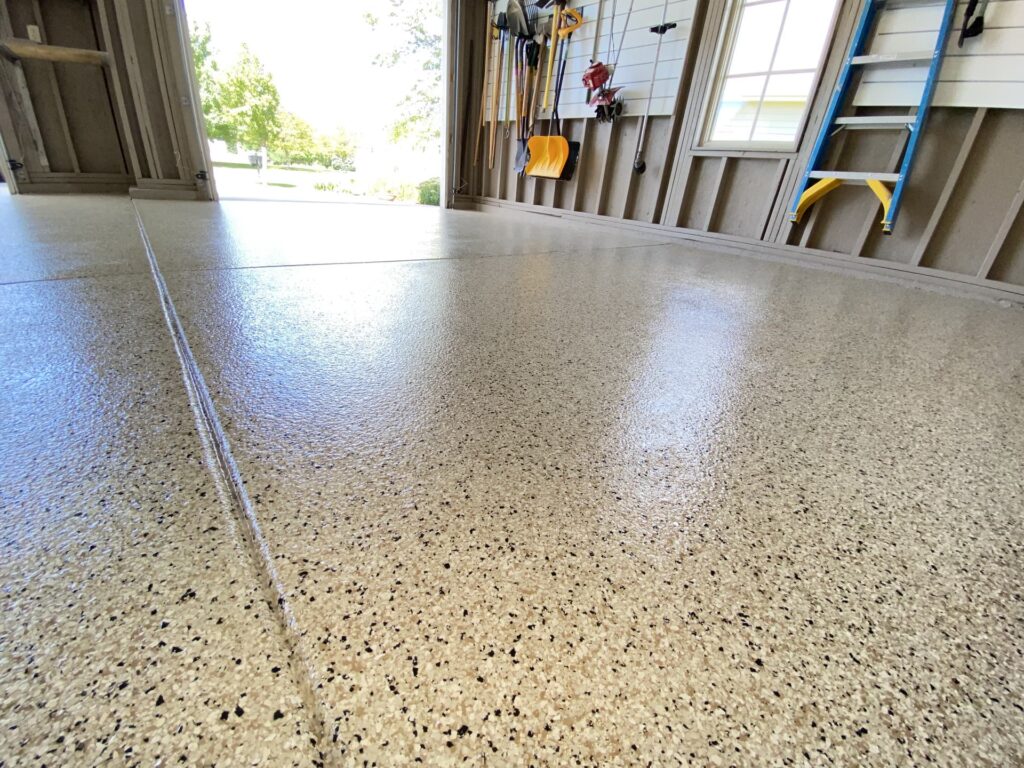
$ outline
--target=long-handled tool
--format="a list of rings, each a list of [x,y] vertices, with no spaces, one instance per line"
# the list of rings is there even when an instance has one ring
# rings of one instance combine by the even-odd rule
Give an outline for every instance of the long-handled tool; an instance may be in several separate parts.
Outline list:
[[[494,168],[496,150],[497,126],[499,119],[499,103],[502,73],[502,63],[504,59],[505,45],[505,32],[502,28],[503,21],[507,30],[507,22],[504,22],[504,14],[499,14],[499,21],[497,27],[500,40],[498,57],[494,65],[494,74],[492,88],[492,98],[490,115],[491,119],[489,142],[488,169]]]
[[[516,66],[517,77],[516,98],[516,154],[514,164],[514,170],[520,174],[525,166],[525,143],[526,139],[525,134],[524,117],[526,110],[525,95],[529,76],[528,57],[528,48],[534,43],[528,38],[522,38],[519,43]]]
[[[525,72],[520,100],[521,110],[519,129],[519,141],[515,163],[515,169],[517,173],[523,174],[529,157],[528,146],[528,140],[531,134],[540,80],[539,67],[541,51],[541,44],[532,39],[525,42],[523,55],[522,68]]]
[[[559,26],[562,12],[565,7],[565,0],[561,0],[553,9],[551,35],[551,42],[552,50],[548,60],[546,83],[544,93],[543,110],[547,110],[549,106],[549,98],[552,93],[552,82],[556,55],[559,45]]]
[[[534,31],[531,18],[536,19],[536,8],[530,14],[518,0],[508,0],[507,13],[509,32],[516,40],[514,58],[515,90],[515,117],[517,146],[515,168],[518,173],[525,164],[524,129],[522,122],[522,116],[525,109],[525,78],[527,70],[527,51],[532,42]]]
[[[518,42],[518,38],[514,38],[511,32],[511,28],[508,24],[508,19],[506,14],[502,14],[505,18],[505,28],[508,39],[508,44],[506,68],[506,75],[504,121],[505,125],[504,132],[504,138],[509,139],[512,117],[512,108],[511,99],[513,79],[513,64],[515,43],[512,41]]]
[[[640,127],[634,159],[633,167],[634,173],[643,174],[646,169],[646,164],[643,158],[647,130],[649,119],[662,43],[665,33],[677,26],[676,22],[666,23],[669,0],[664,0],[662,19],[660,26],[652,27],[650,31],[658,35],[658,39],[653,66],[648,98],[645,110]]]
[[[558,112],[558,106],[563,88],[568,60],[568,49],[573,31],[583,24],[583,19],[580,13],[566,9],[565,13],[574,17],[576,23],[564,26],[560,33],[565,35],[565,43],[560,46],[560,63],[555,102],[553,109],[553,116],[558,126],[559,134],[563,135],[561,118]],[[568,151],[561,173],[558,178],[562,181],[571,181],[578,163],[581,149],[581,143],[577,141],[570,141],[566,139]]]
[[[573,31],[581,26],[583,22],[581,14],[574,9],[564,9],[558,14],[572,19],[571,23],[557,24],[557,35],[565,38],[566,44],[559,46],[558,76],[556,80],[554,98],[549,126],[549,136],[533,136],[528,140],[529,160],[526,166],[527,175],[556,179],[566,179],[571,177],[578,159],[580,146],[578,141],[570,143],[561,133],[561,123],[558,113],[558,107],[567,61],[566,51]],[[554,58],[554,48],[549,54]],[[557,123],[557,133],[554,132]]]
[[[475,168],[480,152],[483,132],[486,122],[487,90],[487,82],[491,53],[491,46],[493,35],[492,27],[493,3],[489,0],[487,6],[485,51],[483,61],[483,74],[480,101],[480,119],[478,123],[472,163]]]

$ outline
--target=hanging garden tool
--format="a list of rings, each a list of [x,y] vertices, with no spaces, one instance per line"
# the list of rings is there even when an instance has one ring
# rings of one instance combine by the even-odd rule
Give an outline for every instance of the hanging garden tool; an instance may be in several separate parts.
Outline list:
[[[962,26],[958,40],[958,47],[963,47],[965,39],[978,36],[982,34],[984,30],[984,17],[989,0],[969,0],[965,9]]]
[[[557,123],[557,133],[545,136],[533,136],[528,139],[529,160],[525,169],[527,175],[564,180],[571,179],[578,161],[580,146],[580,142],[569,142],[562,133],[561,121],[558,114],[558,108],[567,62],[566,52],[572,33],[583,24],[582,14],[572,9],[562,9],[556,15],[556,38],[565,38],[565,43],[559,46],[558,76],[556,80],[554,98],[549,126],[549,132],[553,130]]]
[[[677,27],[676,23],[666,23],[669,0],[664,0],[662,23],[658,26],[650,28],[651,32],[658,35],[658,41],[655,54],[647,103],[640,127],[634,159],[633,169],[636,174],[643,174],[646,169],[646,164],[643,158],[646,136],[657,73],[658,66],[662,44],[665,33]]]
[[[587,100],[589,105],[595,109],[595,116],[599,122],[612,122],[622,114],[624,107],[621,99],[618,95],[622,89],[613,87],[612,83],[618,64],[635,1],[631,0],[614,58],[614,63],[609,66],[599,61],[593,62],[583,75],[583,85],[588,88]],[[615,16],[617,12],[617,1],[613,6],[609,29],[607,61],[612,62]]]
[[[531,15],[518,0],[508,0],[507,14],[510,34],[516,38],[514,59],[515,85],[515,114],[517,149],[514,168],[518,173],[525,165],[525,138],[522,116],[525,109],[525,78],[527,69],[528,47],[533,44],[534,27],[531,21]],[[536,8],[532,17],[536,19]]]
[[[478,123],[472,163],[475,168],[480,153],[482,136],[486,124],[487,100],[487,83],[491,54],[493,34],[492,18],[493,12],[493,2],[487,2],[487,13],[485,47],[483,62],[483,74],[480,101],[480,118]]]
[[[540,81],[538,69],[541,46],[533,38],[525,42],[521,69],[524,73],[522,88],[520,98],[519,142],[514,166],[517,173],[523,175],[529,157],[528,142],[532,127],[532,115],[536,103],[537,85]],[[531,89],[534,95],[531,101]]]
[[[512,106],[511,99],[513,79],[513,68],[514,50],[515,46],[518,41],[518,37],[513,37],[510,21],[507,12],[499,16],[504,18],[506,34],[508,38],[508,43],[506,67],[505,106],[504,112],[505,118],[504,139],[509,139],[512,120]]]
[[[496,137],[499,109],[499,103],[502,73],[502,64],[504,57],[507,26],[507,21],[504,13],[499,13],[497,22],[494,26],[499,36],[499,50],[497,59],[494,66],[494,75],[492,87],[492,96],[490,116],[491,120],[488,151],[488,168],[493,170],[496,153]]]
[[[552,16],[552,24],[550,37],[552,49],[549,55],[542,110],[547,110],[549,106],[554,72],[554,67],[559,45],[559,27],[566,5],[566,0],[557,0]],[[550,0],[538,4],[542,7],[550,4]]]

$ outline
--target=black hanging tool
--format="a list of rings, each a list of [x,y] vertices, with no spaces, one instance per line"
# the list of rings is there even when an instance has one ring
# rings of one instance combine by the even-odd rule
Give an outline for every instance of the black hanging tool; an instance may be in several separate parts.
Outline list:
[[[958,47],[963,48],[964,39],[979,36],[984,30],[984,17],[989,0],[969,0],[965,9],[962,26],[958,40]]]

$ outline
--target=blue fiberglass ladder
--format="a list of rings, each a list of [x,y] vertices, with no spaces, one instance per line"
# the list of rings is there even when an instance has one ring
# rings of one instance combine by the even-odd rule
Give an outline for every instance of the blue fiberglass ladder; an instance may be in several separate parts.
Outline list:
[[[947,0],[933,51],[870,55],[865,53],[878,11],[886,5],[885,0],[866,0],[850,51],[832,96],[829,107],[789,214],[790,221],[797,224],[809,207],[845,182],[864,183],[875,193],[883,207],[882,227],[885,234],[891,233],[899,211],[905,184],[909,176],[937,83],[943,55],[955,15],[957,0]],[[841,116],[855,70],[859,67],[930,61],[930,66],[916,115],[910,116]],[[899,173],[851,172],[826,170],[822,167],[827,156],[831,138],[842,129],[889,129],[908,130],[910,134]],[[922,4],[900,0],[898,7]],[[887,182],[895,185],[890,192]]]

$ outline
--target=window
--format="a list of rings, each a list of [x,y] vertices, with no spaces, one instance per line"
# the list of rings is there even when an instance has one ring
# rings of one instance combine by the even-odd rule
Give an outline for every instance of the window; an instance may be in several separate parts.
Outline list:
[[[704,145],[711,147],[761,148],[791,150],[795,148],[832,28],[839,0],[733,0],[718,52],[718,74],[706,115]]]

